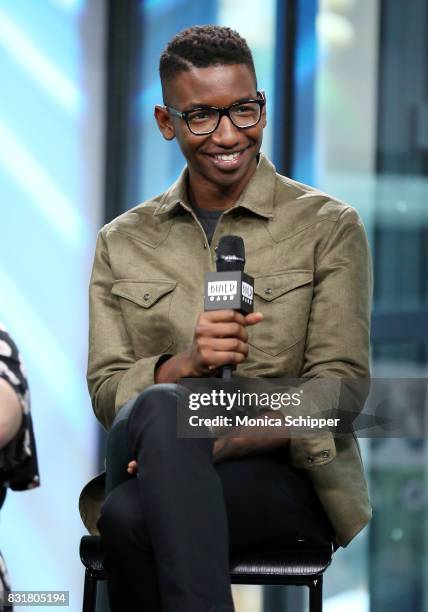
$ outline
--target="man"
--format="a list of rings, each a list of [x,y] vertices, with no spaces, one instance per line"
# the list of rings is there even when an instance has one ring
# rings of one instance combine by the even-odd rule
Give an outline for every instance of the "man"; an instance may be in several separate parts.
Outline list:
[[[262,545],[284,545],[296,538],[319,540],[332,539],[344,546],[366,525],[371,513],[358,445],[354,437],[335,439],[329,431],[305,438],[261,438],[177,439],[176,418],[179,378],[215,375],[223,364],[237,364],[236,374],[246,377],[367,378],[371,276],[365,232],[355,210],[319,192],[276,174],[274,167],[260,152],[267,111],[263,94],[258,92],[252,56],[246,42],[232,29],[203,25],[180,32],[168,45],[159,64],[165,106],[156,106],[155,117],[164,139],[177,139],[188,165],[178,180],[167,192],[129,211],[103,228],[99,234],[91,283],[91,320],[88,382],[96,416],[108,428],[118,410],[129,400],[135,400],[128,424],[129,441],[136,458],[128,468],[138,476],[114,489],[104,504],[98,525],[103,540],[112,610],[135,609],[196,612],[233,610],[228,569],[229,556]],[[245,240],[248,273],[255,277],[255,312],[247,316],[228,310],[203,313],[204,272],[215,269],[215,247],[223,235],[238,234]],[[86,524],[94,531],[93,506],[82,504]]]

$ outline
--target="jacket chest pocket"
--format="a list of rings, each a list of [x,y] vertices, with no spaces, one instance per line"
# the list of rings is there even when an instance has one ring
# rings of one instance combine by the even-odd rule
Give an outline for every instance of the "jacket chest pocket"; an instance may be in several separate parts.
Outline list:
[[[146,357],[166,352],[173,342],[172,329],[170,318],[170,310],[174,292],[177,283],[166,281],[147,281],[143,282],[123,279],[115,282],[112,288],[112,294],[119,297],[126,327],[137,357]]]
[[[264,320],[254,326],[248,328],[249,344],[270,355],[275,356],[295,345],[306,336],[307,326],[312,297],[312,290],[313,272],[309,270],[294,270],[267,276],[259,276],[254,279],[254,311],[260,311],[264,316]]]

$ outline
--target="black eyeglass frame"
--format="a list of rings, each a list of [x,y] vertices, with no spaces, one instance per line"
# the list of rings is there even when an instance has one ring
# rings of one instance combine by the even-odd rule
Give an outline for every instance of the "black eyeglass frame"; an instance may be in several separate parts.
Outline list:
[[[263,108],[267,102],[263,91],[258,91],[257,94],[262,97],[255,99],[248,99],[233,103],[233,104],[227,107],[202,106],[194,108],[188,111],[181,111],[169,106],[165,106],[169,113],[174,116],[185,120],[187,126],[191,133],[197,136],[203,136],[215,132],[218,127],[223,116],[227,116],[234,126],[238,129],[245,129],[256,126],[261,120]],[[218,112],[218,120],[216,125],[213,129],[206,132],[201,132],[195,133],[189,125],[188,117],[190,114],[202,110],[214,110]],[[260,112],[258,120],[253,124],[246,126],[237,126],[230,115],[230,111],[232,108],[241,106],[248,103],[257,103],[260,108]]]

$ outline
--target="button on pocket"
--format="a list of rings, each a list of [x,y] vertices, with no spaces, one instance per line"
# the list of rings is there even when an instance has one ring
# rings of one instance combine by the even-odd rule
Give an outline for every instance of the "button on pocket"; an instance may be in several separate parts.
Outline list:
[[[307,326],[312,296],[313,271],[309,270],[289,270],[272,275],[254,277],[254,310],[262,312],[264,319],[259,323],[248,328],[249,344],[270,355],[275,356],[293,346],[306,335]]]
[[[173,341],[169,316],[170,308],[174,290],[177,283],[163,280],[144,281],[121,279],[113,283],[112,294],[119,297],[126,328],[133,345],[137,357],[150,356],[165,352],[171,346]]]

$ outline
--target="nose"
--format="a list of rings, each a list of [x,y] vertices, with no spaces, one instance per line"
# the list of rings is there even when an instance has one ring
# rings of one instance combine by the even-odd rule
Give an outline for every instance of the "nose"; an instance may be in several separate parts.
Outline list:
[[[229,148],[238,143],[239,137],[239,130],[233,124],[229,117],[225,116],[222,116],[219,124],[216,130],[212,135],[212,139],[216,144],[220,146],[224,146]]]

